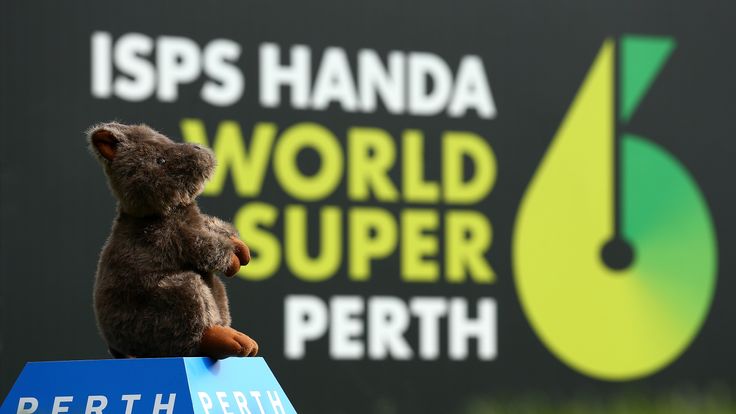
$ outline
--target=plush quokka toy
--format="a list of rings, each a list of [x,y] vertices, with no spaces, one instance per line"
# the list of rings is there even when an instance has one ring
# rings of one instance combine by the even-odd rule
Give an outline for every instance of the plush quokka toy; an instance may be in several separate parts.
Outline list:
[[[229,327],[231,320],[226,292],[216,272],[231,276],[250,260],[250,252],[230,224],[201,213],[195,200],[214,170],[215,160],[211,151],[196,145],[176,143],[145,125],[126,125],[117,123],[95,125],[87,132],[90,148],[102,165],[111,190],[118,200],[118,213],[99,260],[94,290],[94,303],[98,326],[114,357],[208,356],[215,358],[256,355],[259,346],[250,337]]]

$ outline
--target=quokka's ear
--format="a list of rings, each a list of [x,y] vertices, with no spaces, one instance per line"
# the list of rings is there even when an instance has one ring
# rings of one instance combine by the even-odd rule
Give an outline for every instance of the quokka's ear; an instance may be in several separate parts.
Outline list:
[[[105,159],[111,161],[116,157],[119,144],[120,144],[120,132],[103,124],[95,127],[91,128],[88,134],[89,142],[95,152]]]

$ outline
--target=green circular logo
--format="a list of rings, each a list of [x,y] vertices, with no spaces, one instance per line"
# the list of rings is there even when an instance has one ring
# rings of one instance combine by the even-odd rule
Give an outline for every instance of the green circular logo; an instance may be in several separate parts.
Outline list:
[[[520,207],[514,231],[513,258],[516,286],[524,311],[534,330],[549,350],[574,369],[592,377],[608,380],[628,380],[652,374],[675,360],[696,336],[709,310],[716,282],[717,248],[715,233],[708,207],[697,185],[684,167],[664,149],[641,137],[616,131],[626,124],[675,46],[670,38],[626,36],[620,42],[617,67],[615,42],[606,40],[529,186]],[[612,240],[619,240],[629,246],[633,256],[620,269],[604,264],[602,251]],[[621,82],[615,86],[616,68]]]

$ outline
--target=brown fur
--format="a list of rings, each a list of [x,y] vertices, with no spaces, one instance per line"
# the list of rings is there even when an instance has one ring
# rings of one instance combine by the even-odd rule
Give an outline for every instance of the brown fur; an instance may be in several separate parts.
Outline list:
[[[214,272],[233,274],[250,259],[248,249],[238,238],[232,225],[201,213],[195,200],[214,170],[215,160],[210,150],[194,145],[176,143],[145,125],[127,125],[116,123],[94,125],[88,132],[89,148],[102,164],[110,188],[118,200],[118,214],[99,260],[94,291],[94,305],[99,328],[113,353],[139,357],[208,355],[214,357],[255,355],[258,345],[245,335],[229,328],[231,321],[225,287]]]

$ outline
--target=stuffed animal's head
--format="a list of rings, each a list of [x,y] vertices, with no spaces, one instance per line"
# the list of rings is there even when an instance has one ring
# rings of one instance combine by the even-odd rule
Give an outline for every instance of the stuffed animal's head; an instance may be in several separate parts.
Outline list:
[[[176,207],[191,204],[204,187],[214,170],[215,160],[211,150],[192,144],[176,143],[146,125],[126,125],[113,122],[93,126],[88,131],[88,139],[92,153],[96,156],[103,166],[111,189],[118,200],[122,211],[133,216],[144,216],[158,214],[166,214]]]

